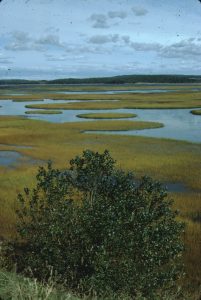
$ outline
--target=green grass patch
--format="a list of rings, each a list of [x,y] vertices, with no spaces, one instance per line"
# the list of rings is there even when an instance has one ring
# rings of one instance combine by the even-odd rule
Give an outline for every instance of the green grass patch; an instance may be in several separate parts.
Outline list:
[[[201,109],[197,110],[192,110],[191,113],[195,115],[201,115]]]
[[[80,114],[76,116],[80,118],[93,119],[115,119],[128,118],[132,118],[137,116],[136,114],[126,113],[91,113],[87,114]]]
[[[62,114],[62,111],[50,110],[31,110],[24,112],[27,114],[49,114],[47,115],[52,114]]]

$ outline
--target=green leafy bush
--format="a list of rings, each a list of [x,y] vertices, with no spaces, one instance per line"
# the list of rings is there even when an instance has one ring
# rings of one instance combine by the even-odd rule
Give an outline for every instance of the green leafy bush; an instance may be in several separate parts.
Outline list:
[[[58,170],[53,168],[50,162],[46,168],[40,167],[37,176],[37,186],[32,190],[25,188],[23,193],[18,196],[20,206],[17,212],[19,218],[18,227],[19,239],[13,244],[12,259],[17,263],[19,271],[24,271],[30,268],[36,278],[47,279],[52,269],[63,282],[72,290],[84,293],[94,291],[99,294],[123,293],[133,297],[140,293],[150,300],[159,290],[168,288],[179,276],[178,260],[182,251],[181,233],[184,225],[175,220],[176,212],[171,209],[172,201],[168,199],[167,193],[161,185],[150,178],[144,177],[137,181],[132,172],[125,172],[116,168],[115,163],[107,150],[102,155],[86,149],[81,157],[77,157],[70,161],[70,170]]]

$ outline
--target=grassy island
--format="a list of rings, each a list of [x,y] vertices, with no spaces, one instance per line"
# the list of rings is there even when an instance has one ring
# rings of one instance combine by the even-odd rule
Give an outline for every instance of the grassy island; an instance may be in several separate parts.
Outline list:
[[[50,110],[31,110],[24,112],[27,114],[49,114],[47,115],[52,114],[62,114],[62,111]]]
[[[90,113],[86,114],[80,114],[76,116],[80,118],[93,119],[117,119],[128,118],[132,118],[137,116],[136,114],[126,113]]]
[[[191,113],[195,115],[201,115],[201,109],[197,109],[199,110],[192,110]]]
[[[119,131],[138,130],[149,129],[154,128],[158,128],[163,127],[163,124],[158,122],[154,122],[134,121],[120,121],[118,120],[112,121],[108,120],[110,121],[103,121],[105,122],[99,121],[91,123],[90,122],[85,125],[82,126],[89,129],[84,130],[82,131]]]

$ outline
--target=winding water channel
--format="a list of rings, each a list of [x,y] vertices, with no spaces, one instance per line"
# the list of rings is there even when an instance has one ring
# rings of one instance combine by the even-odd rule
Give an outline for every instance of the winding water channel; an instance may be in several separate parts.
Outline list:
[[[172,139],[189,141],[190,142],[201,143],[201,117],[190,114],[191,109],[120,109],[115,112],[122,112],[126,113],[128,112],[138,114],[134,120],[159,122],[164,124],[164,127],[160,128],[139,130],[119,131],[100,131],[101,133],[110,134],[132,135],[137,136],[143,136],[161,138],[168,138]],[[98,131],[95,132],[98,133]]]
[[[55,114],[45,115],[41,114],[39,109],[39,114],[29,115],[25,114],[25,111],[29,110],[24,106],[28,104],[45,104],[58,103],[79,102],[79,100],[58,100],[44,99],[43,101],[15,102],[11,100],[0,100],[0,115],[10,115],[26,116],[27,118],[41,120],[58,123],[69,122],[82,122],[89,121],[89,119],[78,118],[77,115],[83,113],[96,113],[107,112],[132,113],[137,114],[137,118],[125,119],[128,120],[153,121],[163,123],[165,127],[161,128],[140,130],[118,131],[96,131],[96,133],[129,135],[154,137],[159,138],[167,138],[187,141],[192,142],[201,143],[201,117],[190,113],[191,109],[132,109],[98,110],[62,110],[62,114]]]

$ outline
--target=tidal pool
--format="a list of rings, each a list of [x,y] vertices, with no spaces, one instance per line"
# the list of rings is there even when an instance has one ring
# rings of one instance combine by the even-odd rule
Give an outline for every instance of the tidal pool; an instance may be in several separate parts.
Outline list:
[[[162,185],[167,189],[168,192],[179,193],[185,193],[193,191],[184,185],[185,184],[179,183],[175,183],[167,182]]]
[[[22,163],[34,165],[37,164],[43,164],[44,162],[45,161],[37,160],[36,160],[28,156],[22,154],[16,151],[10,150],[0,150],[0,166],[8,167],[13,168],[11,167],[15,167],[19,164],[23,164]]]
[[[9,167],[15,164],[19,161],[22,156],[19,152],[13,151],[0,151],[0,166],[4,166]]]

